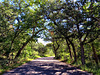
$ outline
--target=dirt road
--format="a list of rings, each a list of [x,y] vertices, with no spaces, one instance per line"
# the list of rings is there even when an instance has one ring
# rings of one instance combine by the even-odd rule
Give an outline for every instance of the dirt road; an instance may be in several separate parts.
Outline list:
[[[44,58],[39,58],[29,62],[19,67],[8,72],[3,74],[4,75],[92,75],[94,74],[90,74],[84,71],[81,71],[81,70],[74,67],[72,67],[69,65],[67,65],[67,64],[54,59],[52,58],[54,57],[42,57]]]

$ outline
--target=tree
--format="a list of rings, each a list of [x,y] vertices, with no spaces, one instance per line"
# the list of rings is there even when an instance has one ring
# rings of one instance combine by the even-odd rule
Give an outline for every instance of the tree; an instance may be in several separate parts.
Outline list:
[[[73,38],[78,39],[79,43],[80,43],[81,57],[81,61],[84,66],[85,62],[84,47],[84,43],[89,40],[87,40],[88,36],[93,35],[90,33],[94,33],[93,32],[97,34],[97,36],[93,37],[96,39],[98,36],[99,28],[98,30],[99,25],[99,21],[98,17],[94,17],[96,16],[100,16],[98,15],[100,14],[95,12],[96,10],[97,12],[99,8],[98,7],[98,3],[95,4],[95,1],[89,1],[91,2],[84,1],[86,2],[81,1],[81,0],[76,2],[68,1],[58,1],[60,0],[56,1],[52,2],[54,3],[48,4],[46,18],[50,20],[52,22],[49,24],[53,23],[57,26],[53,26],[53,24],[51,25],[50,26],[57,28],[57,29],[54,30],[58,33],[59,31],[60,33],[60,34],[64,36],[66,40],[68,40],[72,46],[73,47],[74,57],[76,62],[76,52],[74,46],[74,44],[69,40]],[[90,39],[93,40],[93,39],[94,38]],[[96,9],[92,9],[95,8],[96,8]],[[93,10],[95,11],[93,12]],[[58,29],[58,31],[56,30]]]
[[[72,42],[69,38],[75,35],[72,34],[74,33],[69,32],[73,30],[69,30],[73,27],[73,23],[72,25],[70,22],[71,19],[69,19],[70,15],[71,14],[64,15],[67,13],[63,11],[67,11],[66,10],[70,11],[70,9],[68,9],[71,7],[72,3],[68,3],[66,4],[62,2],[59,2],[58,0],[58,4],[54,4],[56,3],[50,5],[49,8],[47,8],[48,11],[46,16],[48,17],[46,18],[51,20],[51,23],[49,24],[54,23],[54,25],[52,24],[53,25],[52,28],[53,28],[55,24],[55,26],[54,31],[55,29],[56,33],[60,33],[60,35],[64,36],[65,39],[70,42],[71,45],[73,49],[74,55],[74,61],[76,61],[77,60],[76,55],[74,44]],[[69,7],[68,6],[67,8],[67,4],[69,4]],[[70,51],[70,48],[69,49]]]
[[[4,10],[6,10],[2,12],[4,12],[4,14],[0,14],[2,15],[0,16],[5,18],[4,20],[6,20],[5,22],[7,26],[5,26],[6,28],[12,25],[13,28],[9,28],[14,30],[9,30],[8,35],[7,33],[6,40],[9,36],[10,37],[8,41],[8,42],[4,47],[8,46],[8,50],[5,49],[7,56],[8,57],[10,56],[8,55],[14,51],[18,52],[17,53],[15,57],[15,58],[19,57],[20,54],[23,49],[29,42],[30,41],[34,39],[35,38],[40,37],[37,34],[41,32],[41,31],[45,29],[44,22],[45,24],[45,20],[44,20],[42,15],[43,11],[42,7],[39,7],[42,6],[42,1],[40,6],[39,5],[38,3],[41,3],[37,1],[19,0],[21,1],[12,0],[10,1],[5,1],[1,3],[2,5],[1,9]],[[18,47],[16,51],[16,44],[18,45],[17,48]],[[9,9],[9,13],[6,13],[5,12],[7,11],[8,12]],[[8,44],[9,42],[9,45],[6,45]],[[1,34],[3,35],[2,32]],[[34,4],[34,8],[33,6]],[[3,23],[3,19],[2,22]],[[1,25],[3,26],[3,24]],[[4,15],[6,16],[3,16]],[[7,29],[6,30],[7,32]],[[7,40],[6,41],[7,43]]]

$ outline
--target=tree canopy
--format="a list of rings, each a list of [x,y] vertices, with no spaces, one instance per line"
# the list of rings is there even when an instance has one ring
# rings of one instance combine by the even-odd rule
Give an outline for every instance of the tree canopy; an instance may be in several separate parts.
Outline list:
[[[35,55],[44,56],[50,49],[50,53],[52,53],[52,50],[55,55],[55,58],[61,58],[70,60],[70,62],[75,63],[77,63],[79,59],[80,62],[81,60],[82,65],[85,65],[89,59],[94,60],[97,65],[99,64],[100,56],[100,46],[99,48],[100,42],[100,4],[99,0],[75,0],[77,1],[71,0],[5,0],[2,2],[0,2],[0,57],[6,56],[5,57],[10,60],[13,55],[13,60],[16,59],[21,56],[25,56],[25,53],[30,55],[30,56],[34,55],[35,56],[34,52],[37,54]],[[37,38],[42,38],[40,37],[44,38],[45,41],[49,40],[53,43],[48,44],[45,46],[42,44],[37,44]],[[90,53],[90,57],[89,55]]]

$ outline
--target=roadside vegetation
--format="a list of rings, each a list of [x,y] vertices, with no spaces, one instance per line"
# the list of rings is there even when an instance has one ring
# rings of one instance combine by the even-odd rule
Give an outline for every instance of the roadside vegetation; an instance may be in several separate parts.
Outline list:
[[[54,54],[52,50],[46,46],[45,46],[41,43],[30,42],[25,48],[22,52],[18,59],[13,59],[15,54],[14,52],[13,55],[10,56],[10,59],[6,59],[8,58],[4,56],[0,56],[0,75],[1,75],[5,72],[10,71],[12,69],[17,68],[17,67],[22,65],[23,64],[33,60],[37,58],[46,57],[54,56]]]
[[[0,3],[0,71],[1,73],[16,67],[26,62],[37,58],[40,57],[54,56],[55,54],[55,59],[60,59],[70,64],[78,67],[89,72],[93,72],[94,74],[99,75],[100,73],[100,2],[97,0],[75,0],[77,1],[71,0],[19,0],[5,0],[1,2]],[[38,43],[37,40],[39,38],[43,38],[45,42],[46,41],[50,41],[53,43],[48,43],[45,47],[42,43]]]

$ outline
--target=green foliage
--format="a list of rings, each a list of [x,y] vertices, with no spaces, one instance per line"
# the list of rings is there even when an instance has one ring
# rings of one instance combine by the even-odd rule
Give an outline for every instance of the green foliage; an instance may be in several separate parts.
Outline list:
[[[98,61],[98,63],[100,63],[100,15],[100,5],[98,1],[96,0],[83,0],[85,1],[80,0],[75,2],[66,0],[40,0],[9,0],[5,0],[2,2],[0,2],[0,61],[1,65],[0,66],[2,70],[3,66],[6,71],[10,65],[11,66],[12,62],[15,66],[14,62],[15,62],[14,58],[19,57],[20,54],[21,59],[17,58],[19,59],[17,61],[29,58],[34,59],[38,57],[47,56],[52,56],[56,55],[55,58],[59,58],[71,64],[76,65],[80,65],[82,61],[82,65],[86,60],[86,64],[85,65],[80,67],[83,69],[98,74],[100,73],[100,69],[95,65],[96,61]],[[42,43],[37,43],[37,38],[41,37],[45,37],[45,40],[49,40],[53,42],[49,44],[48,43],[45,47]],[[77,61],[74,62],[73,59],[75,57],[75,53],[76,53]],[[75,49],[72,48],[75,46]],[[42,30],[46,31],[42,32]],[[71,59],[71,55],[72,53],[72,57]],[[46,34],[44,35],[42,33]],[[96,65],[100,65],[100,64],[98,64]]]
[[[54,55],[52,49],[46,46],[45,46],[41,43],[39,43],[32,42],[28,43],[28,44],[24,49],[21,54],[21,55],[18,59],[12,60],[12,59],[15,54],[15,53],[14,51],[13,56],[10,56],[10,59],[7,59],[7,58],[3,56],[3,58],[0,54],[0,65],[1,63],[0,68],[0,73],[2,73],[8,70],[10,70],[19,66],[27,62],[35,59],[40,57],[44,57],[53,56]]]
[[[6,0],[5,1],[0,3],[0,11],[1,9],[0,14],[1,12],[0,17],[0,38],[1,36],[0,41],[0,46],[1,44],[0,50],[2,55],[2,52],[4,56],[5,55],[9,60],[10,54],[10,53],[14,52],[18,52],[25,44],[26,42],[26,45],[29,41],[34,40],[38,37],[39,39],[39,36],[37,34],[45,28],[44,24],[45,22],[42,16],[42,12],[39,11],[42,10],[40,11],[44,10],[43,8],[39,7],[39,4],[35,3],[35,1],[22,0],[18,1],[19,0],[15,1],[17,0],[6,1]],[[35,6],[37,7],[33,7],[33,5]]]

